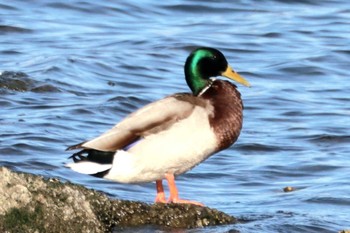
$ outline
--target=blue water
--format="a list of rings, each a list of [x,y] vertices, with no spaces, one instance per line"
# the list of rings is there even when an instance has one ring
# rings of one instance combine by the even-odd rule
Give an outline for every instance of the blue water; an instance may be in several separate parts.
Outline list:
[[[81,175],[64,168],[69,153],[63,151],[68,146],[96,136],[108,129],[131,111],[171,93],[189,91],[183,77],[183,64],[189,52],[197,46],[208,46],[220,49],[234,68],[250,81],[252,88],[239,87],[245,105],[243,130],[239,139],[234,146],[215,155],[188,173],[177,178],[181,197],[196,200],[247,221],[239,224],[205,229],[195,229],[187,232],[226,232],[233,230],[244,232],[336,232],[350,227],[350,161],[350,84],[349,80],[350,48],[350,5],[347,0],[311,1],[255,1],[251,0],[231,1],[154,1],[148,0],[123,3],[119,1],[19,1],[0,1],[0,72],[20,72],[17,79],[24,80],[24,88],[14,90],[6,84],[15,78],[0,78],[0,164],[18,170],[66,180],[105,192],[116,198],[154,202],[155,184],[126,185]],[[295,192],[283,193],[283,187],[294,186]],[[151,232],[156,229],[145,228],[142,230]]]

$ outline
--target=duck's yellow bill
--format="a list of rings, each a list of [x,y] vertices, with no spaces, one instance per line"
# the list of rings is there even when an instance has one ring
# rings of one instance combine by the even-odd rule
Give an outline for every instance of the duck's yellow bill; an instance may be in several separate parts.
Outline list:
[[[233,80],[239,83],[248,87],[252,86],[250,84],[250,83],[237,73],[230,67],[232,66],[228,66],[226,70],[222,73],[220,74],[223,76]]]

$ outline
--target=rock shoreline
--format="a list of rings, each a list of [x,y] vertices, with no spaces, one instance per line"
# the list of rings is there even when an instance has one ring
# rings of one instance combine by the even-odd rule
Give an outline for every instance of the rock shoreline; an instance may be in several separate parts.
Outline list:
[[[29,174],[14,172],[4,167],[0,167],[0,214],[0,232],[110,232],[116,227],[137,227],[147,225],[154,225],[172,228],[192,228],[236,223],[237,219],[222,212],[210,208],[191,205],[175,204],[155,204],[151,205],[141,202],[118,200],[112,199],[100,192],[67,182],[63,183],[56,179],[46,179],[40,176]]]

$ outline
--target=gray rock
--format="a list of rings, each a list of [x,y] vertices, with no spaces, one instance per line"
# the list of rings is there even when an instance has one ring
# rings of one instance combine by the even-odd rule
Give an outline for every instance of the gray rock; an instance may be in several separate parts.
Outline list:
[[[150,205],[145,203],[139,202],[109,199],[105,194],[70,183],[63,183],[56,179],[46,179],[42,177],[29,174],[19,173],[11,171],[4,167],[0,167],[0,213],[0,232],[105,232],[111,231],[116,227],[136,227],[146,225],[155,225],[173,228],[190,228],[237,223],[235,218],[224,213],[210,208],[191,205],[177,204],[158,204]]]

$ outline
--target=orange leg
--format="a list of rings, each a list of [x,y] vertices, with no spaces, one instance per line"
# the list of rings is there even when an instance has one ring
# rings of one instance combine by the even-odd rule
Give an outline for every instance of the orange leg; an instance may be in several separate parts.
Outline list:
[[[157,203],[166,203],[166,199],[163,186],[162,184],[162,180],[156,180],[156,184],[157,194],[155,201]]]
[[[170,192],[170,198],[169,196],[168,202],[177,203],[181,203],[192,204],[201,206],[205,206],[203,204],[195,201],[185,200],[179,198],[178,190],[175,184],[175,179],[173,174],[166,174],[165,176],[167,180]],[[157,189],[157,193],[160,193],[158,191],[158,189]],[[157,188],[158,188],[158,184],[157,182]],[[157,195],[158,198],[158,194],[157,194]]]

